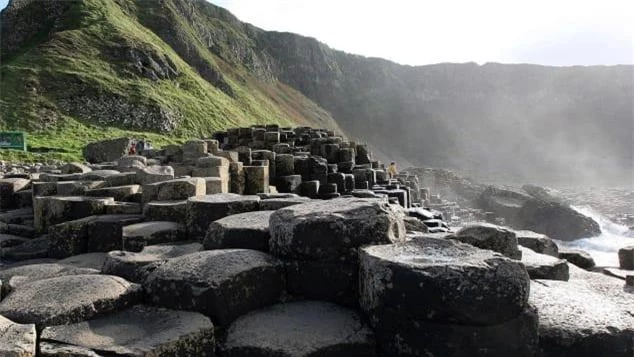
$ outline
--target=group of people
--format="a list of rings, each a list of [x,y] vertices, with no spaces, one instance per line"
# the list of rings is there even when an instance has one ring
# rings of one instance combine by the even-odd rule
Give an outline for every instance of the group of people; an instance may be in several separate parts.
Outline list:
[[[144,139],[139,139],[141,140],[132,140],[128,151],[128,155],[134,155],[142,153],[144,150],[148,150],[152,149],[152,145],[151,144],[148,140]]]

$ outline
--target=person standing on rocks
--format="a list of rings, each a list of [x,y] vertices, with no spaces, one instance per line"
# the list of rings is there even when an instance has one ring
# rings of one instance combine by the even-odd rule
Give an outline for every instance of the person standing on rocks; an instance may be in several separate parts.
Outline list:
[[[128,153],[128,155],[135,155],[136,153],[136,145],[134,141],[130,144],[130,145]]]
[[[395,162],[391,162],[389,166],[388,167],[387,172],[389,176],[390,179],[394,178],[398,173]]]

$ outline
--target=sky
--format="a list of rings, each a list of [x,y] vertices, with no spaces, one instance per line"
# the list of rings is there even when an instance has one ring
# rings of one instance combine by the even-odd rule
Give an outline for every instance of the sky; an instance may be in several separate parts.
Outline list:
[[[420,65],[444,62],[471,62],[530,63],[556,66],[634,64],[634,0],[521,0],[441,0],[392,0],[388,1],[358,0],[208,0],[229,10],[240,19],[267,30],[286,31],[313,37],[336,49],[371,57],[381,57],[403,64]],[[0,0],[0,8],[4,8],[9,0]]]

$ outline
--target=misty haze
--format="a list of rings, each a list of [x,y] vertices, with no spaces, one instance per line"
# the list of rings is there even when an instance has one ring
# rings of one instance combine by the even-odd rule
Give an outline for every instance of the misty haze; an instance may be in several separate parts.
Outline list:
[[[634,357],[634,3],[626,0],[588,1],[446,1],[438,2],[345,0],[0,0],[0,356],[151,356],[506,357]]]

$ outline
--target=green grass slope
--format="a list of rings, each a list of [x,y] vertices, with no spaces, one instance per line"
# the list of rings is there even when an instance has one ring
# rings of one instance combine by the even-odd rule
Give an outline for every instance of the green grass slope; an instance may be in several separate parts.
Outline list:
[[[36,150],[47,148],[57,153],[51,155],[62,159],[77,158],[81,149],[87,142],[110,137],[124,136],[147,137],[156,145],[209,135],[218,129],[262,123],[277,123],[281,125],[312,125],[337,129],[334,121],[327,112],[295,90],[274,80],[259,78],[234,63],[228,63],[216,55],[198,38],[193,26],[212,29],[218,25],[199,18],[195,25],[180,12],[181,1],[90,0],[43,3],[39,1],[14,0],[2,13],[2,47],[0,71],[0,130],[27,130],[29,145]],[[0,150],[0,159],[32,158]],[[25,34],[20,38],[12,38],[12,30]],[[174,33],[178,38],[169,38]]]

